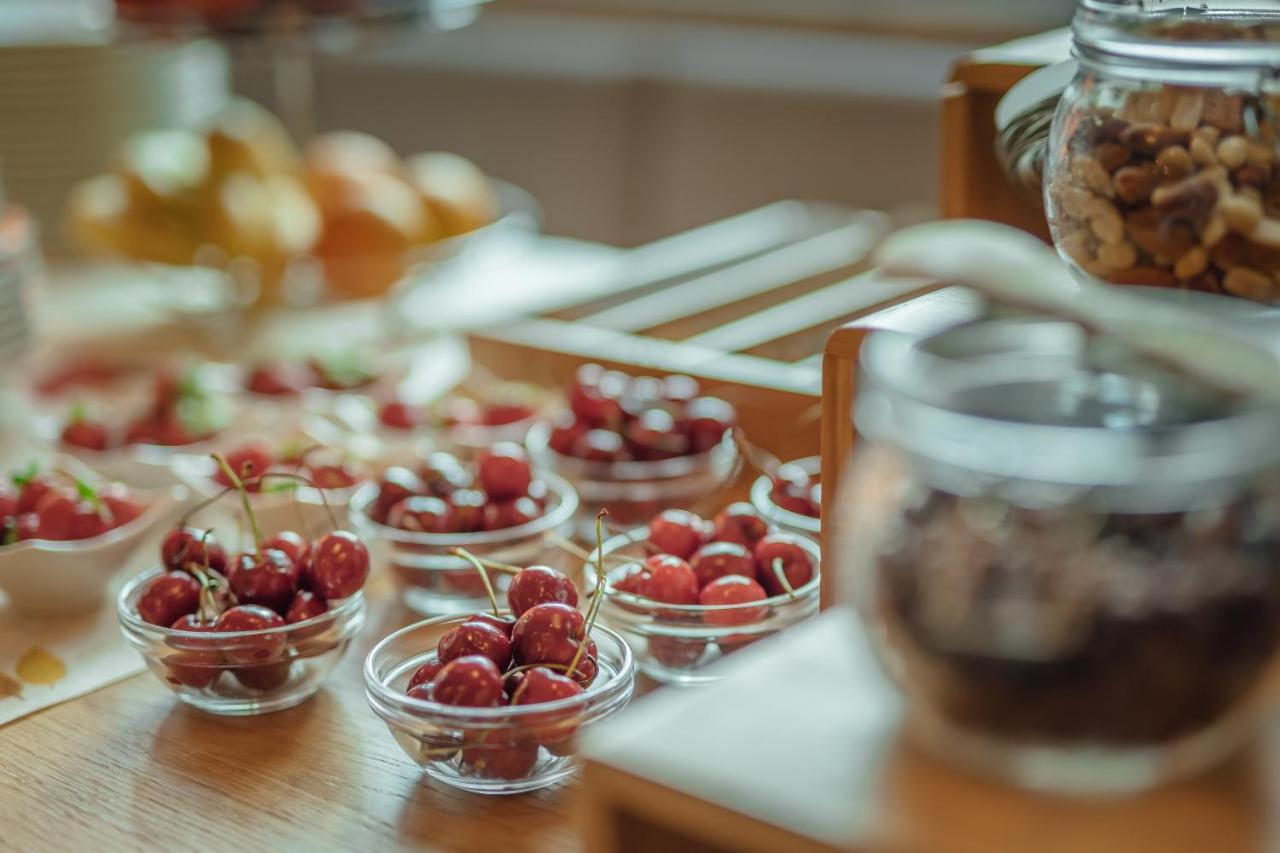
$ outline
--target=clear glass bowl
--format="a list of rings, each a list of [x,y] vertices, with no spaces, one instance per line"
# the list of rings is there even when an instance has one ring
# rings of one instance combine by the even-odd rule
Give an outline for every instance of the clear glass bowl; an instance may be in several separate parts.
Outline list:
[[[608,539],[603,546],[609,582],[599,617],[622,636],[635,654],[639,671],[659,682],[678,686],[711,683],[723,677],[717,670],[705,668],[721,658],[816,614],[819,608],[821,572],[820,551],[817,543],[805,537],[796,537],[816,567],[813,578],[792,596],[784,594],[745,604],[709,606],[668,604],[614,589],[613,583],[626,575],[633,563],[611,564],[610,557],[632,558],[641,563],[647,555],[647,528],[640,528]],[[585,584],[589,596],[597,586],[594,560],[584,567]],[[707,615],[717,614],[716,622],[737,624],[708,624]]]
[[[788,510],[775,503],[772,497],[773,480],[767,475],[762,475],[752,483],[750,494],[751,503],[756,509],[771,525],[783,531],[816,539],[821,535],[821,519]],[[821,456],[812,456],[796,460],[789,464],[797,466],[806,473],[815,477],[821,474]]]
[[[635,461],[608,463],[585,460],[560,454],[549,447],[550,424],[543,420],[529,431],[527,445],[530,455],[538,466],[553,471],[571,483],[580,496],[579,535],[594,539],[594,520],[599,509],[608,508],[610,523],[625,526],[642,524],[665,509],[678,508],[697,510],[700,504],[712,502],[717,494],[737,476],[741,463],[738,447],[730,430],[719,444],[707,452],[657,461]]]
[[[472,565],[464,559],[450,553],[451,549],[462,548],[479,557],[493,561],[523,566],[546,561],[547,555],[558,554],[560,549],[546,541],[547,534],[571,535],[579,497],[564,479],[543,473],[538,476],[548,485],[548,504],[543,515],[525,524],[500,530],[469,533],[436,534],[407,531],[376,522],[367,513],[377,496],[378,484],[368,482],[357,489],[348,507],[348,514],[357,532],[369,544],[375,564],[386,563],[401,585],[403,601],[412,611],[431,616],[485,610],[489,605],[483,582]],[[504,572],[490,572],[490,580],[499,595],[505,590],[511,578]]]
[[[1049,137],[1044,182],[1046,211],[1054,241],[1064,259],[1083,274],[1114,283],[1177,287],[1270,302],[1280,299],[1280,172],[1276,168],[1279,85],[1272,70],[1280,64],[1280,4],[1217,0],[1159,3],[1130,0],[1080,0],[1072,27],[1078,70],[1059,101]]]
[[[634,688],[634,661],[630,649],[616,633],[597,624],[590,633],[598,648],[598,676],[581,695],[551,703],[511,707],[487,708],[458,707],[407,697],[407,683],[416,669],[435,658],[438,641],[447,630],[465,621],[470,615],[455,615],[426,620],[396,631],[377,644],[365,660],[366,695],[374,712],[385,722],[398,744],[430,777],[453,787],[482,794],[513,794],[547,787],[573,774],[578,766],[573,737],[612,716],[629,702]]]
[[[159,567],[135,577],[122,589],[116,606],[123,634],[142,655],[149,669],[182,701],[212,714],[243,716],[262,714],[294,707],[314,695],[337,664],[366,618],[363,592],[342,600],[330,602],[330,611],[312,619],[272,629],[235,632],[191,632],[163,628],[144,622],[137,614],[137,603],[149,582],[164,573]]]
[[[1280,409],[1203,386],[1065,321],[1007,316],[968,323],[922,341],[877,331],[864,346],[855,419],[860,439],[844,484],[835,542],[842,570],[837,594],[858,604],[882,662],[908,699],[908,727],[921,745],[959,764],[1030,787],[1091,794],[1142,789],[1197,772],[1228,754],[1256,730],[1280,662],[1280,577],[1273,558],[1280,544]]]

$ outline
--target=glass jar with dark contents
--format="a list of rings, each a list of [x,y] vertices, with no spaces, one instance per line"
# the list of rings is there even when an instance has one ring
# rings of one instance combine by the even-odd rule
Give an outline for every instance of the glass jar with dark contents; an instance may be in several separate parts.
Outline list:
[[[864,348],[855,423],[862,438],[846,483],[837,547],[844,573],[840,594],[858,601],[884,663],[909,698],[910,727],[926,746],[960,762],[1029,786],[1089,792],[1138,789],[1195,771],[1226,755],[1250,731],[1280,650],[1280,447],[1276,407],[1213,390],[1064,321],[1024,317],[977,320],[923,340],[877,332]]]

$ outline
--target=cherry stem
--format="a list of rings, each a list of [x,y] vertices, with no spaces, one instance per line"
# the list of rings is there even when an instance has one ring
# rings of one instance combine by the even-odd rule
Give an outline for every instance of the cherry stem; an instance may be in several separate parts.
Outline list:
[[[509,574],[517,574],[525,569],[511,564],[497,562],[478,557],[473,554],[470,556],[487,569],[489,569]]]
[[[451,553],[469,562],[477,571],[485,588],[486,593],[491,603],[495,618],[500,616],[500,610],[495,593],[485,567],[479,559],[463,548],[458,547],[450,549]]]
[[[263,536],[253,512],[247,491],[241,479],[230,466],[223,455],[219,453],[214,453],[210,456],[219,466],[228,479],[240,494],[241,503],[247,519],[255,545],[258,557],[262,557],[263,549]]]
[[[796,598],[796,593],[792,585],[786,576],[784,570],[784,560],[780,557],[776,557],[772,562],[772,571],[775,577],[785,590],[789,597]]]
[[[604,544],[603,527],[604,519],[608,514],[607,509],[602,509],[596,514],[595,525],[597,545],[597,560],[594,566],[597,576],[596,586],[584,626],[583,637],[570,663],[567,668],[566,673],[571,679],[577,671],[577,667],[590,639],[590,634],[595,622],[604,594],[607,579],[603,568],[604,556],[603,548]]]
[[[781,460],[766,450],[752,443],[745,437],[745,433],[741,427],[734,427],[733,432],[734,441],[739,448],[742,455],[751,465],[772,478],[782,464]]]
[[[336,515],[327,499],[326,490],[315,485],[314,481],[304,475],[296,473],[275,471],[265,473],[250,481],[260,483],[268,478],[292,480],[314,489],[318,494],[329,518],[333,529],[337,530],[339,526]],[[296,489],[292,499],[297,502]]]

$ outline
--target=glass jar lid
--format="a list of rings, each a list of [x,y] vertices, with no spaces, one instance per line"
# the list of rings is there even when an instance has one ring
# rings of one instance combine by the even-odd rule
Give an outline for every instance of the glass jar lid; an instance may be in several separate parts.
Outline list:
[[[1150,362],[1114,340],[1095,336],[1074,323],[1040,316],[1005,315],[976,320],[923,339],[892,332],[875,332],[863,348],[855,421],[860,435],[897,444],[917,463],[934,486],[959,495],[996,492],[1023,505],[1050,507],[1084,499],[1104,503],[1107,511],[1166,512],[1229,502],[1243,481],[1280,463],[1280,408],[1207,387],[1170,368]]]

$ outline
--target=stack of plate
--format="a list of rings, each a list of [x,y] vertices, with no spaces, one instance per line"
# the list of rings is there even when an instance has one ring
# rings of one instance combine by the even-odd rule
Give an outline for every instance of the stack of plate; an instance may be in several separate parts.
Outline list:
[[[225,103],[228,93],[228,64],[225,52],[215,42],[114,42],[106,35],[70,35],[57,42],[45,31],[29,40],[0,41],[0,154],[9,198],[29,208],[43,229],[47,249],[65,246],[61,226],[68,191],[79,181],[108,169],[118,145],[131,135],[149,128],[191,126],[203,122]]]
[[[41,273],[40,255],[35,226],[28,214],[16,205],[7,205],[0,195],[0,365],[12,365],[27,351],[31,336],[30,302],[34,285]]]

